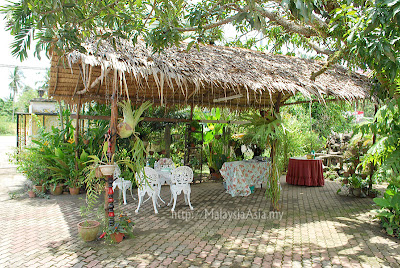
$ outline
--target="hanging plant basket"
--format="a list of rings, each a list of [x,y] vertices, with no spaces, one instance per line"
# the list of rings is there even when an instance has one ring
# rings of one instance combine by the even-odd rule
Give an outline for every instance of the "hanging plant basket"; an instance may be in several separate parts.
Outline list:
[[[115,169],[115,165],[100,165],[99,168],[102,174],[102,175],[106,176],[110,176],[113,175]]]

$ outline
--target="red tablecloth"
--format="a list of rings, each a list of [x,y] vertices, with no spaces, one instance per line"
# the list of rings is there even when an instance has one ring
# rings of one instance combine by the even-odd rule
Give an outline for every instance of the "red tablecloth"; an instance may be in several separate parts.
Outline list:
[[[289,158],[288,171],[286,177],[286,183],[296,185],[315,186],[324,186],[323,168],[321,159],[313,159],[309,160],[305,158]]]

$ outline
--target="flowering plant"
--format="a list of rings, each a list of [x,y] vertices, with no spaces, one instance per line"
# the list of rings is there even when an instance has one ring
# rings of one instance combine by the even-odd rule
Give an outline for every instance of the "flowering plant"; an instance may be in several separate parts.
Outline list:
[[[102,238],[107,235],[108,236],[109,236],[115,233],[122,233],[131,237],[133,236],[133,228],[134,224],[132,220],[126,215],[125,214],[121,214],[117,217],[115,217],[115,221],[114,226],[107,226],[105,232],[99,237]]]

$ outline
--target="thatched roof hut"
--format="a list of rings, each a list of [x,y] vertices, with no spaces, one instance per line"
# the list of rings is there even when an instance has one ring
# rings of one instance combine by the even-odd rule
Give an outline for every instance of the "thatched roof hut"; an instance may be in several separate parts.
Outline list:
[[[352,100],[366,97],[370,86],[367,77],[357,74],[351,74],[342,67],[337,66],[330,69],[312,81],[309,78],[312,72],[318,71],[324,63],[320,61],[303,59],[288,56],[276,55],[239,48],[201,45],[198,49],[194,47],[187,52],[184,48],[169,48],[160,53],[155,53],[142,42],[135,44],[122,40],[113,47],[108,41],[90,42],[85,43],[86,53],[75,51],[62,57],[53,56],[51,62],[51,74],[49,95],[58,100],[65,100],[69,102],[77,102],[80,95],[83,102],[91,101],[108,102],[114,87],[118,88],[120,95],[128,95],[132,103],[148,100],[160,105],[189,104],[205,106],[223,106],[240,109],[251,107],[256,108],[270,107],[278,99],[281,104],[298,91],[307,97],[315,96],[322,101],[327,95],[346,100]]]

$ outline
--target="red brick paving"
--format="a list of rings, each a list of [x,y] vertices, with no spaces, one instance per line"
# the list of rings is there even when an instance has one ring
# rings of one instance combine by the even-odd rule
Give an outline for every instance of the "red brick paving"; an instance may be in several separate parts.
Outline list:
[[[260,218],[264,211],[268,217],[270,204],[262,190],[258,190],[250,196],[233,198],[226,194],[221,183],[206,183],[193,185],[191,199],[195,210],[191,212],[180,197],[175,211],[181,213],[179,217],[171,215],[170,209],[162,205],[158,215],[154,215],[151,202],[145,203],[139,214],[135,215],[136,202],[129,197],[127,206],[119,206],[135,219],[135,238],[123,240],[120,244],[111,244],[100,241],[85,243],[78,238],[76,225],[81,219],[79,209],[83,203],[84,194],[77,197],[66,195],[53,197],[49,200],[37,198],[33,199],[23,198],[12,200],[7,197],[7,193],[2,189],[2,212],[0,216],[0,223],[2,227],[2,238],[0,242],[0,267],[144,267],[197,267],[201,266],[220,267],[240,266],[257,267],[400,267],[400,250],[399,241],[382,233],[379,224],[372,217],[373,201],[368,198],[361,199],[339,196],[335,193],[340,185],[335,182],[326,181],[325,187],[304,187],[287,185],[282,179],[282,219]],[[230,218],[227,212],[253,216],[246,219]],[[1,181],[14,176],[12,171],[0,174]],[[168,189],[165,185],[162,190],[163,199],[168,200]]]

